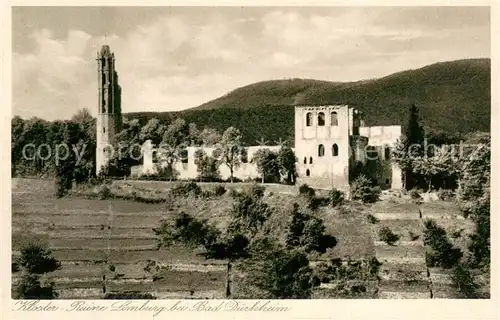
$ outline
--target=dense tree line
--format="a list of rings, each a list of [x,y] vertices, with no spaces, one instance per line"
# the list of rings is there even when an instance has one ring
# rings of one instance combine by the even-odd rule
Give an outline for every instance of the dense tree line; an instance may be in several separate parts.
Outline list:
[[[26,120],[16,117],[12,118],[11,153],[11,164],[12,176],[57,178],[58,183],[57,194],[62,195],[72,186],[73,182],[81,183],[89,180],[95,174],[95,119],[84,109],[77,113],[71,120],[50,122],[37,118]]]
[[[174,163],[187,161],[187,153],[185,148],[191,146],[203,146],[216,147],[213,155],[209,156],[201,151],[195,155],[200,181],[220,181],[219,166],[226,166],[230,172],[230,182],[234,181],[234,172],[242,163],[247,161],[246,149],[241,132],[234,127],[230,127],[221,132],[211,128],[199,129],[197,125],[178,118],[169,123],[165,123],[155,118],[142,125],[138,119],[124,119],[121,131],[116,134],[112,147],[112,156],[108,164],[102,169],[99,177],[95,177],[96,149],[96,121],[87,110],[83,109],[70,120],[62,121],[47,121],[37,118],[26,120],[16,117],[12,119],[12,176],[57,178],[57,196],[64,196],[74,183],[83,183],[109,177],[121,177],[130,175],[132,166],[142,164],[142,144],[149,139],[153,146],[161,149],[157,159],[158,178],[172,180],[178,176]],[[295,174],[295,157],[290,147],[280,149],[276,171],[276,176],[283,175],[288,183],[294,182]]]

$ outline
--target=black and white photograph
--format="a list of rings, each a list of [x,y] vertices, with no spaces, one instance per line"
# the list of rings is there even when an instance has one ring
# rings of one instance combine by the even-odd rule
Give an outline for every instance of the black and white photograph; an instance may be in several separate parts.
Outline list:
[[[491,237],[490,212],[492,89],[491,46],[491,8],[487,6],[280,6],[79,6],[12,6],[11,11],[11,155],[11,298],[15,300],[77,300],[70,311],[84,309],[86,300],[125,300],[124,311],[132,307],[131,300],[204,300],[189,307],[201,311],[233,311],[240,301],[255,300],[249,311],[280,311],[273,301],[293,299],[491,299]]]

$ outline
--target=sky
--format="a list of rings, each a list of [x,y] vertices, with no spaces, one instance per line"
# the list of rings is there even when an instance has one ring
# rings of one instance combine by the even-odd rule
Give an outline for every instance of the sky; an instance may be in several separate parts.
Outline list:
[[[117,70],[122,91],[122,112],[155,111],[176,111],[194,107],[223,95],[239,87],[260,81],[276,79],[301,78],[335,81],[354,81],[382,77],[400,71],[419,68],[437,62],[461,59],[490,57],[490,12],[486,7],[218,7],[14,7],[12,11],[12,60],[13,114],[27,119],[34,116],[50,120],[69,118],[82,108],[87,108],[94,116],[98,110],[96,53],[103,44],[108,44],[115,55]]]

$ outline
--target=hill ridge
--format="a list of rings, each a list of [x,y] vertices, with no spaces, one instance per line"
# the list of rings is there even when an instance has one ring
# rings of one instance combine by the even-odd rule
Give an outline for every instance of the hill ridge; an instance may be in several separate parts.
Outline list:
[[[333,82],[322,80],[294,78],[282,80],[265,80],[237,88],[224,95],[193,108],[174,112],[157,112],[129,113],[125,116],[138,119],[143,123],[154,116],[169,122],[178,117],[183,117],[186,121],[195,123],[200,127],[211,127],[222,130],[230,126],[239,128],[247,141],[255,141],[263,136],[267,139],[293,139],[293,109],[294,105],[349,104],[364,112],[367,125],[389,125],[402,124],[406,122],[408,107],[412,104],[418,105],[423,125],[439,131],[467,133],[477,131],[490,131],[491,108],[490,69],[491,63],[489,57],[439,62],[419,68],[395,73],[376,79],[369,79],[350,82]]]

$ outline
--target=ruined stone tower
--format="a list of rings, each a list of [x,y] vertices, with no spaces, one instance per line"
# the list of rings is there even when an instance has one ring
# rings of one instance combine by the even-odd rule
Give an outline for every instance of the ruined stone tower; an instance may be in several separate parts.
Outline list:
[[[122,117],[121,112],[121,88],[118,83],[118,76],[115,70],[115,58],[108,45],[104,45],[97,54],[98,70],[98,95],[99,99],[98,106],[96,130],[96,174],[99,174],[103,166],[107,164],[112,153],[111,146],[113,145],[115,134],[121,130]]]

